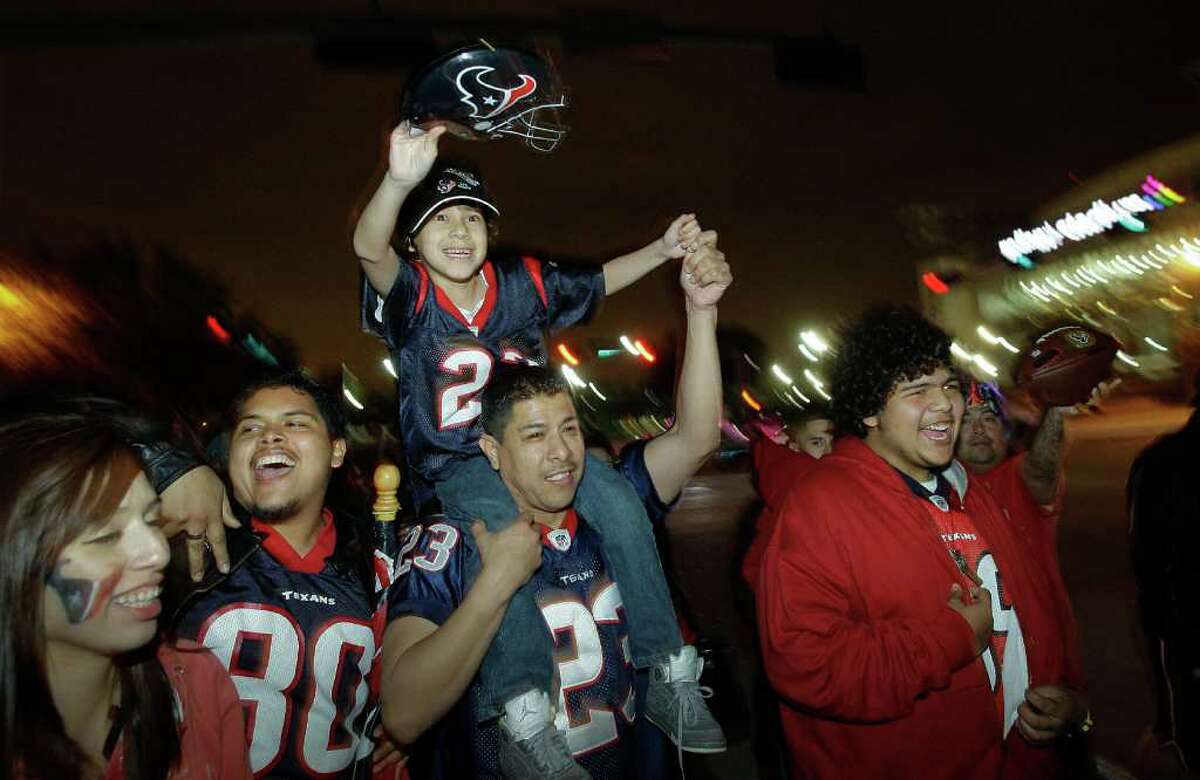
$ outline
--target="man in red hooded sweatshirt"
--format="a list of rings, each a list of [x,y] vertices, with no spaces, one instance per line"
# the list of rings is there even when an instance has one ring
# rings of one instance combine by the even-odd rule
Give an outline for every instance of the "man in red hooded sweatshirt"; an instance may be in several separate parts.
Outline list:
[[[843,438],[787,494],[759,576],[758,615],[766,671],[781,700],[781,714],[795,777],[1037,778],[1064,775],[1066,749],[1087,719],[1081,676],[1065,591],[1040,529],[1023,514],[1005,515],[988,490],[969,490],[968,472],[952,457],[965,401],[951,365],[948,336],[910,309],[888,308],[869,312],[844,335],[833,373],[833,416]]]
[[[755,535],[743,558],[742,576],[752,591],[756,589],[763,556],[775,526],[780,501],[791,485],[822,457],[831,451],[833,440],[833,424],[827,406],[814,403],[794,418],[785,430],[787,439],[786,444],[782,444],[765,435],[756,440],[752,448],[756,486],[763,505],[755,526]]]

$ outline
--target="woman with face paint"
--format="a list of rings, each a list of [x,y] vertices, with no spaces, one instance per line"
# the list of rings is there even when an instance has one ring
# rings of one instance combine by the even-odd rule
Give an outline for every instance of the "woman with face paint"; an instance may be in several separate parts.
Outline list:
[[[169,551],[159,525],[160,504],[136,457],[113,424],[97,414],[28,415],[0,426],[0,691],[0,778],[88,778],[154,780],[165,778],[249,778],[243,719],[235,688],[220,663],[202,648],[161,641],[158,635],[159,598]]]

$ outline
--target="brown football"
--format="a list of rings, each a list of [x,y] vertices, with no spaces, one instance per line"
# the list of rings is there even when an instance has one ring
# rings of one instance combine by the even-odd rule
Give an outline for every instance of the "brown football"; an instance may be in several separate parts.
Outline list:
[[[1068,325],[1051,330],[1037,338],[1022,363],[1018,377],[1019,383],[1027,388],[1036,399],[1046,406],[1069,406],[1087,401],[1093,388],[1099,383],[1112,375],[1112,363],[1120,346],[1119,342],[1110,335],[1078,325]]]

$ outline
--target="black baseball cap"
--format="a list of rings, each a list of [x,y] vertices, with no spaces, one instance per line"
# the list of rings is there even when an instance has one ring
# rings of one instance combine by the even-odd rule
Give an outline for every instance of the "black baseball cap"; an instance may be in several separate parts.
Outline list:
[[[497,217],[500,213],[484,184],[481,174],[473,166],[460,162],[439,163],[434,166],[426,177],[409,195],[404,204],[399,224],[405,226],[405,235],[410,237],[416,234],[431,216],[447,206],[458,204],[473,205],[485,214],[485,218]]]

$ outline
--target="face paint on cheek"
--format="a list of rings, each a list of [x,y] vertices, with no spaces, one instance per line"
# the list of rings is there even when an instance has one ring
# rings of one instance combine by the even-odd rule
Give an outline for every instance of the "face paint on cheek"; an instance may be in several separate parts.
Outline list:
[[[47,578],[46,584],[58,594],[64,606],[68,621],[72,624],[79,624],[96,616],[107,604],[120,578],[121,571],[114,572],[100,581],[62,576],[62,569],[72,561],[62,558]]]

